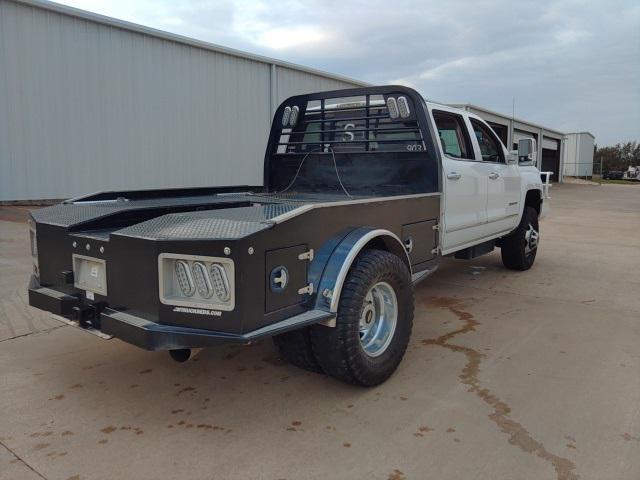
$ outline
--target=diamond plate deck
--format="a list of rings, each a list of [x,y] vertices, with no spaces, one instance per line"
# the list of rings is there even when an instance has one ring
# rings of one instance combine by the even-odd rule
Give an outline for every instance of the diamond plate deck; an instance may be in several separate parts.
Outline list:
[[[238,194],[236,195],[215,195],[180,197],[172,197],[140,200],[97,202],[84,202],[62,203],[32,211],[33,219],[39,223],[45,223],[65,227],[69,227],[108,216],[119,212],[164,207],[197,207],[236,203],[245,201],[250,202],[258,199],[250,194]],[[258,202],[263,203],[278,203],[282,200],[260,195]]]
[[[60,204],[32,211],[35,222],[59,226],[71,230],[73,235],[107,241],[113,235],[162,240],[167,239],[209,239],[213,240],[242,238],[270,227],[274,224],[273,219],[305,205],[341,201],[348,199],[342,195],[287,192],[283,194],[256,194],[250,193],[205,195],[185,197],[172,197],[138,200],[121,200],[97,202],[93,201],[78,201]],[[140,221],[131,220],[129,226],[120,226],[108,227],[108,219],[118,214],[141,211]],[[158,212],[158,216],[149,219],[150,215],[144,216],[143,210],[163,208],[181,210],[173,213]],[[96,220],[105,220],[103,228]]]
[[[174,240],[187,239],[209,239],[213,240],[241,238],[271,227],[274,223],[271,219],[301,206],[297,204],[279,204],[257,205],[248,207],[168,214],[118,230],[114,235],[118,235],[152,239],[170,239]]]

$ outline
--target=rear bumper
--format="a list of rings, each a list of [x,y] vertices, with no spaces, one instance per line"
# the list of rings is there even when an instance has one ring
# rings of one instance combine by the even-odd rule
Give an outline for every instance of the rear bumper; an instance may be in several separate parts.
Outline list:
[[[29,304],[35,307],[66,318],[71,318],[73,322],[64,322],[85,330],[98,330],[105,336],[112,336],[146,350],[165,350],[189,348],[199,348],[231,343],[248,344],[262,338],[282,333],[316,323],[332,320],[336,315],[320,310],[310,310],[265,327],[243,334],[235,334],[224,332],[162,324],[145,319],[127,312],[105,308],[99,313],[97,321],[86,321],[76,318],[82,303],[79,298],[61,293],[39,285],[33,276],[29,288]]]
[[[150,321],[128,313],[109,309],[105,309],[100,315],[101,332],[107,334],[146,350],[164,350],[207,347],[227,343],[249,343],[240,335],[200,329],[196,329],[162,324]]]
[[[47,311],[59,316],[70,317],[73,313],[73,308],[80,305],[80,301],[77,297],[69,295],[44,287],[40,286],[35,276],[31,275],[28,292],[29,305],[42,310]]]

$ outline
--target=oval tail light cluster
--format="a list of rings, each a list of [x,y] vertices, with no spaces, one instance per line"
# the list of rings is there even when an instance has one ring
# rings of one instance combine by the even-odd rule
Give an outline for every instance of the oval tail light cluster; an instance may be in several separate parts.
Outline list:
[[[407,98],[404,96],[400,96],[397,100],[398,107],[399,113],[402,118],[408,118],[410,115],[410,111]]]
[[[216,295],[220,301],[225,302],[229,300],[230,296],[230,292],[229,285],[225,270],[221,265],[217,264],[213,264],[210,270],[213,289]]]
[[[409,106],[409,102],[405,96],[400,96],[396,99],[395,97],[388,97],[386,103],[390,118],[395,119],[399,117],[404,118],[409,118],[411,114]]]
[[[291,106],[286,106],[283,111],[282,116],[281,122],[283,128],[290,127],[294,127],[297,123],[299,115],[300,110],[298,106],[289,107]]]
[[[208,299],[213,295],[213,289],[211,281],[208,274],[207,269],[205,264],[201,262],[194,262],[192,266],[192,271],[198,293],[202,297]]]
[[[282,126],[285,127],[289,124],[289,122],[291,114],[291,107],[287,106],[286,106],[283,112],[282,117]]]
[[[386,102],[389,115],[392,119],[398,118],[399,115],[397,103],[395,98],[393,97],[389,97]]]
[[[189,266],[187,262],[183,260],[177,260],[175,263],[175,271],[179,286],[184,296],[191,297],[195,292],[195,288],[193,280]]]

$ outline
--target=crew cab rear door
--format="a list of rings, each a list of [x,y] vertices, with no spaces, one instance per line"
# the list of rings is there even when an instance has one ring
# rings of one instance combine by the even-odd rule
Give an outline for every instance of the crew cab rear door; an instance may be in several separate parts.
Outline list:
[[[518,166],[514,164],[506,164],[505,149],[495,133],[485,122],[480,119],[470,115],[469,120],[472,131],[472,137],[476,159],[488,167],[484,170],[487,174],[487,215],[485,232],[483,236],[489,236],[512,230],[517,225],[519,216],[521,196],[521,180]]]
[[[436,127],[442,154],[443,193],[444,197],[442,243],[443,253],[469,243],[473,243],[484,236],[487,219],[487,199],[488,177],[492,167],[481,161],[477,161],[468,125],[465,118],[459,111],[438,106],[431,109],[432,116]]]

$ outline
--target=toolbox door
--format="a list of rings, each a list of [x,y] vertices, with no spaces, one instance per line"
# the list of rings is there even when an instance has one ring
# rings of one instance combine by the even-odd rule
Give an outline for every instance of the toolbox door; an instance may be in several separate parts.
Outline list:
[[[412,266],[425,262],[434,258],[435,254],[431,252],[436,246],[436,231],[433,227],[437,224],[436,220],[425,221],[403,225],[401,235],[402,241],[409,255],[410,261]]]
[[[299,255],[307,251],[307,244],[268,251],[265,255],[265,312],[271,312],[302,303],[306,298],[304,294],[299,294],[298,291],[307,285],[307,261],[299,259]]]

